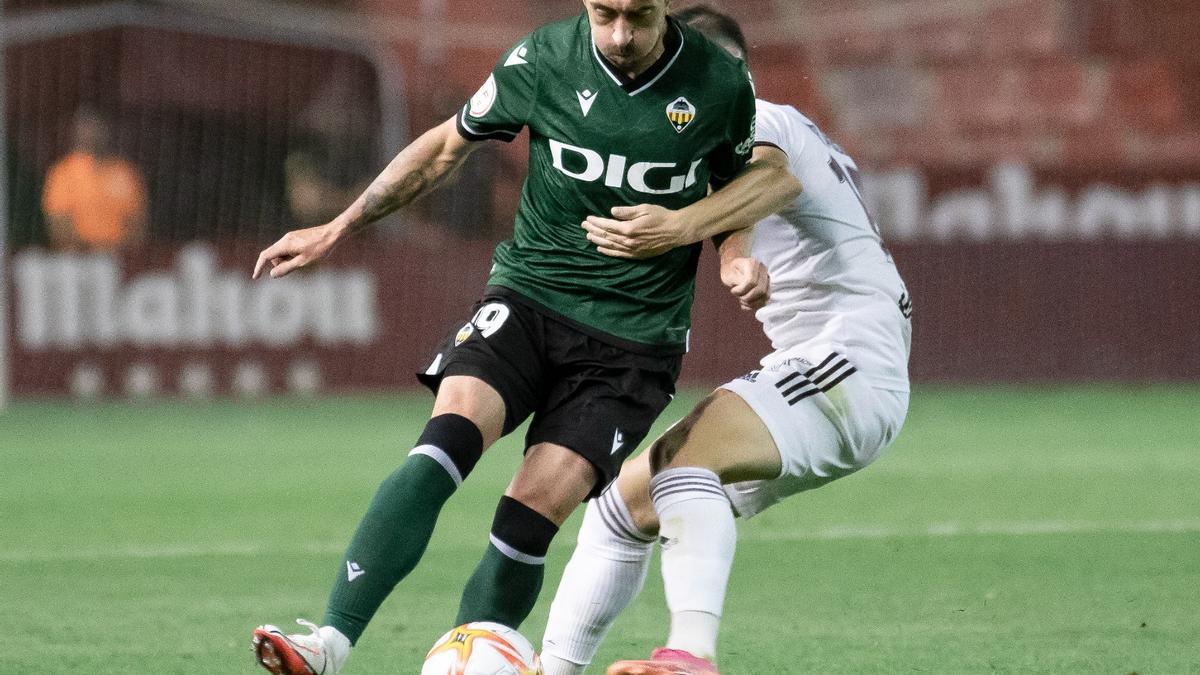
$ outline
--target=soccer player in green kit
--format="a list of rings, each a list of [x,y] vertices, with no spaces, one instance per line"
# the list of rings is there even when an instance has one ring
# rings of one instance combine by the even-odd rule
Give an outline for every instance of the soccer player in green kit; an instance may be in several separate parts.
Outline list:
[[[283,276],[325,257],[342,238],[432,190],[483,139],[511,140],[526,126],[530,132],[529,165],[511,239],[498,245],[489,282],[470,320],[443,344],[419,378],[437,393],[431,417],[405,462],[382,483],[347,548],[320,627],[304,621],[311,634],[285,634],[274,625],[259,626],[253,637],[258,662],[273,673],[337,673],[384,598],[418,563],[443,505],[471,471],[484,450],[532,415],[524,460],[497,507],[486,553],[464,590],[457,622],[492,621],[517,628],[533,607],[542,583],[544,557],[559,527],[582,501],[600,494],[670,400],[687,341],[696,264],[701,241],[736,224],[744,227],[785,205],[800,191],[784,165],[748,164],[754,137],[754,95],[745,66],[695,31],[668,18],[669,0],[585,0],[581,16],[535,29],[501,57],[491,75],[458,115],[422,135],[395,158],[359,199],[328,225],[290,232],[260,254],[253,275]],[[641,260],[619,260],[596,252],[581,224],[590,215],[611,215],[651,229],[673,217],[692,223],[685,241],[665,237],[659,255]],[[710,185],[721,190],[705,199]]]

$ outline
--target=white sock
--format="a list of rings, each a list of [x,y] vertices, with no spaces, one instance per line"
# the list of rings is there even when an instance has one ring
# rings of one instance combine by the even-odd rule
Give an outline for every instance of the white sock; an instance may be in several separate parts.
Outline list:
[[[619,614],[640,591],[646,579],[654,538],[639,531],[615,485],[588,504],[575,550],[566,568],[551,607],[543,642],[542,660],[546,675],[577,675],[583,672],[594,656],[602,640]]]
[[[697,656],[715,661],[717,637],[725,594],[736,546],[736,527],[731,506],[717,475],[709,470],[689,467],[669,469],[655,476],[651,483],[651,495],[659,517],[662,546],[662,572],[667,603],[672,617],[668,648],[685,650]]]
[[[555,655],[546,653],[544,650],[541,656],[541,661],[544,675],[582,675],[588,667],[588,664],[577,664]]]

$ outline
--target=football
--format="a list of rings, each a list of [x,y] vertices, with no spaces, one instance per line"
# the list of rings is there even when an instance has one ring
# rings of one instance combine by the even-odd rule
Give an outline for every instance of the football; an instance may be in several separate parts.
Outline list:
[[[501,624],[488,622],[473,622],[456,627],[445,634],[435,643],[426,656],[421,675],[542,675],[543,671],[539,658],[530,642],[517,631]]]

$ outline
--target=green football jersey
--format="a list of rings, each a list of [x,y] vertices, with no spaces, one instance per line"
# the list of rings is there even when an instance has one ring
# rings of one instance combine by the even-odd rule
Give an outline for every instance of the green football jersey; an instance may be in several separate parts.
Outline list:
[[[754,137],[755,96],[745,65],[689,27],[669,19],[663,57],[632,81],[606,60],[594,46],[586,14],[536,29],[500,58],[490,77],[459,113],[458,130],[465,138],[513,140],[525,126],[530,130],[529,164],[511,238],[496,247],[489,285],[505,287],[594,334],[630,348],[675,353],[685,352],[700,244],[677,249],[651,259],[631,261],[603,256],[587,238],[581,224],[588,215],[611,217],[612,206],[651,203],[677,210],[706,196],[709,182],[719,185],[733,177],[749,159]]]

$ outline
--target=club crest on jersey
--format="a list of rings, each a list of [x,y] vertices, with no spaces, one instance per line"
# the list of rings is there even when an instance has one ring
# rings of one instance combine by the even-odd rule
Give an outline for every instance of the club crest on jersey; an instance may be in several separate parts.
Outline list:
[[[677,132],[680,133],[693,121],[696,116],[696,108],[685,98],[681,96],[668,105],[666,109],[666,115],[668,119]]]
[[[472,323],[468,322],[456,333],[454,344],[456,347],[462,344],[474,331],[474,327]]]

